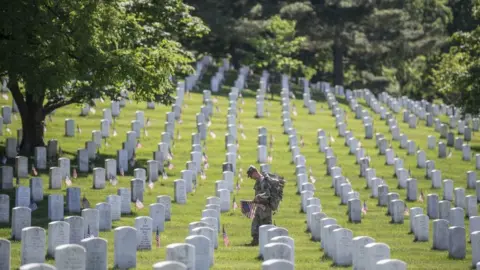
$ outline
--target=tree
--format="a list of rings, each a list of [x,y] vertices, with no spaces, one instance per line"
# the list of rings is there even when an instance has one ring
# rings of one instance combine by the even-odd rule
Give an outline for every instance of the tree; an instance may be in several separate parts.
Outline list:
[[[20,153],[28,155],[32,153],[35,147],[44,145],[43,134],[45,117],[56,109],[72,104],[91,103],[94,98],[105,97],[118,100],[121,90],[127,89],[132,92],[132,98],[136,100],[155,100],[167,104],[171,102],[171,94],[174,87],[169,77],[177,72],[184,72],[191,68],[192,56],[177,40],[186,36],[200,36],[208,30],[200,20],[190,15],[190,8],[179,0],[74,0],[39,0],[33,1],[15,0],[3,6],[0,16],[0,22],[3,27],[0,31],[0,71],[3,76],[8,76],[8,86],[17,105],[22,119],[23,138],[20,147]]]
[[[462,113],[469,113],[475,115],[480,114],[480,26],[478,26],[470,32],[458,32],[452,35],[452,40],[455,45],[451,47],[449,52],[442,55],[442,59],[433,73],[433,81],[434,85],[444,96],[444,100],[462,109]],[[480,0],[475,0],[473,11],[474,18],[480,19]]]
[[[243,20],[238,27],[237,32],[243,34],[247,43],[254,49],[254,53],[250,54],[243,62],[256,67],[261,70],[265,69],[273,72],[280,73],[290,74],[303,68],[303,63],[299,60],[296,57],[302,45],[306,42],[306,38],[297,36],[295,29],[295,21],[286,20],[282,19],[278,16],[274,16],[266,20]]]
[[[450,13],[443,0],[430,0],[426,1],[412,0],[405,1],[393,0],[385,1],[351,0],[335,0],[323,1],[312,0],[308,1],[290,1],[280,9],[280,14],[285,18],[297,20],[297,30],[300,35],[306,35],[310,43],[310,48],[322,54],[328,50],[332,56],[326,60],[334,62],[330,65],[326,64],[322,65],[326,67],[332,66],[334,84],[356,87],[372,87],[382,90],[390,84],[396,84],[401,89],[406,85],[410,83],[409,79],[418,80],[411,77],[402,77],[409,68],[423,66],[418,64],[423,59],[416,59],[417,56],[428,54],[440,46],[446,40],[445,27],[449,20]]]

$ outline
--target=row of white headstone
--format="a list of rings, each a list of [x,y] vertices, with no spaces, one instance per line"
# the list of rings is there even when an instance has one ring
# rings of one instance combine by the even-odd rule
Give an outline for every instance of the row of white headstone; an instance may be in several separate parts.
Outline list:
[[[434,221],[434,227],[441,223],[446,223],[444,230],[438,234],[434,234],[434,248],[436,248],[436,243],[442,242],[444,247],[448,245],[449,255],[455,258],[464,258],[465,254],[465,244],[462,238],[455,238],[463,230],[463,234],[464,236],[463,219],[464,216],[462,208],[452,208],[450,211],[454,220],[450,220],[450,225],[453,226],[449,229],[447,220],[438,220]],[[428,220],[431,213],[434,216],[438,216],[433,213],[439,213],[434,203],[434,199],[436,196],[438,203],[438,196],[432,194],[428,196],[431,203],[428,208],[429,212],[429,215],[422,215],[422,209],[417,207],[409,209],[412,217],[410,220],[411,227],[417,241],[428,241]],[[416,183],[415,179],[408,179],[407,182],[412,188],[412,193],[416,194]],[[476,197],[472,196],[473,198],[471,205],[472,213],[476,215]],[[388,193],[388,187],[386,191],[384,186],[378,186],[378,193],[384,193]],[[365,170],[368,182],[368,177],[372,178],[371,167]],[[449,246],[445,240],[446,235],[454,238]],[[398,194],[388,194],[388,201],[396,197],[398,198]],[[390,201],[389,207],[395,211],[394,201]],[[402,215],[398,221],[403,222],[403,214],[400,208],[399,215]],[[381,200],[382,195],[380,194],[379,197],[379,205],[382,205]],[[375,182],[371,179],[369,182],[375,187]],[[399,173],[401,169],[397,169],[397,178]],[[477,261],[472,261],[474,267]],[[398,203],[398,206],[401,207],[403,203]],[[436,239],[442,237],[443,241]],[[393,218],[392,222],[395,222],[395,218]],[[463,193],[463,197],[465,200],[464,191]],[[474,257],[479,257],[474,254]]]

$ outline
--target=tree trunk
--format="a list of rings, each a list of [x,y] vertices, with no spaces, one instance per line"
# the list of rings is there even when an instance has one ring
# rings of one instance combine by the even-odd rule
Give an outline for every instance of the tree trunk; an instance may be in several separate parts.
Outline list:
[[[20,145],[19,154],[27,156],[33,155],[35,147],[40,146],[45,146],[44,139],[44,124],[45,116],[43,112],[43,107],[35,106],[37,104],[27,104],[28,108],[29,107],[26,118],[22,117],[22,141]]]
[[[334,85],[339,85],[343,86],[344,84],[344,68],[343,63],[344,49],[344,45],[342,44],[341,37],[341,27],[337,26],[335,30],[335,34],[333,47],[334,69]]]
[[[19,155],[29,156],[33,156],[35,147],[40,146],[45,146],[44,139],[44,128],[45,112],[43,102],[44,96],[40,95],[34,96],[28,93],[21,93],[17,77],[13,74],[9,74],[9,82],[8,86],[17,105],[22,119],[22,140],[20,144],[19,151]]]

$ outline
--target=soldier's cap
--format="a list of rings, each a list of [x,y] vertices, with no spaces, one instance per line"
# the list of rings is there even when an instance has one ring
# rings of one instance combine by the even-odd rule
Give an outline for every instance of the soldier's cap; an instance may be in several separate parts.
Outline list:
[[[250,165],[247,171],[247,176],[250,177],[251,177],[251,176],[254,171],[258,171],[257,170],[253,165]]]

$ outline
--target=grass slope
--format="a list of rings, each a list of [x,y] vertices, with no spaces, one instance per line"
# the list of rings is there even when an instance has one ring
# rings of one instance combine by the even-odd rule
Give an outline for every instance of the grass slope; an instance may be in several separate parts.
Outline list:
[[[317,179],[315,196],[321,199],[323,211],[329,216],[335,218],[340,225],[352,230],[355,236],[368,235],[391,246],[391,257],[406,261],[411,269],[465,269],[470,265],[471,247],[467,246],[467,258],[463,260],[448,260],[446,251],[431,251],[432,239],[424,243],[413,243],[413,235],[409,235],[408,216],[403,225],[391,225],[383,207],[376,207],[376,200],[368,198],[370,191],[364,190],[365,179],[358,177],[359,167],[355,163],[355,157],[348,154],[348,148],[343,145],[344,140],[338,137],[332,146],[345,176],[351,180],[354,190],[361,192],[361,200],[367,200],[369,211],[360,224],[347,223],[346,206],[339,206],[340,199],[333,196],[330,177],[325,175],[324,154],[319,152],[316,143],[316,132],[319,127],[336,136],[335,122],[324,101],[317,102],[317,115],[309,115],[301,100],[294,100],[299,116],[292,116],[297,133],[304,136],[305,146],[301,150]],[[299,212],[300,198],[295,192],[294,165],[290,164],[291,155],[288,151],[287,138],[281,126],[281,108],[278,96],[266,105],[271,115],[262,119],[254,119],[255,107],[254,92],[248,90],[244,93],[245,99],[244,112],[239,114],[238,120],[243,124],[247,139],[243,140],[238,130],[241,159],[237,159],[237,168],[247,169],[248,165],[256,163],[256,139],[258,126],[265,126],[275,138],[272,171],[282,174],[289,180],[280,210],[273,218],[277,226],[286,227],[295,241],[296,269],[328,269],[332,267],[332,260],[324,259],[318,243],[310,241],[310,235],[306,233],[305,215]],[[226,116],[228,100],[224,94],[229,91],[226,85],[218,97],[218,102],[221,112],[214,114],[210,129],[217,135],[216,140],[209,136],[207,140],[207,153],[210,165],[206,180],[202,181],[195,194],[189,194],[187,205],[172,204],[172,221],[166,223],[165,232],[161,234],[161,248],[137,252],[137,269],[151,269],[152,264],[165,259],[165,246],[171,243],[183,242],[188,235],[188,223],[200,220],[207,196],[214,196],[215,181],[221,179],[221,164],[225,161],[224,135],[226,131]],[[155,202],[156,196],[166,194],[173,196],[173,181],[180,177],[180,172],[190,158],[190,134],[196,131],[195,114],[201,110],[202,94],[192,92],[191,97],[186,96],[182,115],[183,123],[175,126],[181,136],[175,143],[173,165],[167,180],[158,179],[153,191],[145,191],[145,208],[134,212],[133,216],[122,216],[121,220],[113,222],[114,227],[125,226],[134,226],[134,217],[139,216],[148,216],[148,205]],[[91,140],[91,130],[100,130],[101,109],[109,107],[109,102],[98,103],[97,114],[79,118],[80,107],[72,106],[58,110],[53,117],[53,122],[49,123],[45,139],[57,138],[66,156],[72,159],[72,167],[76,166],[75,155],[77,148],[83,148],[85,141]],[[154,110],[146,110],[146,103],[132,103],[123,108],[117,123],[118,136],[108,139],[109,146],[100,148],[101,157],[95,164],[103,167],[103,159],[114,157],[126,137],[125,133],[130,129],[130,121],[135,120],[135,111],[142,109],[152,122],[147,138],[143,133],[141,140],[143,148],[137,150],[137,167],[143,167],[156,149],[164,128],[165,114],[171,107],[159,106]],[[221,221],[230,237],[231,247],[224,247],[220,242],[219,249],[215,251],[215,269],[259,269],[261,262],[255,259],[259,248],[243,246],[250,240],[250,222],[237,211],[222,214]],[[428,134],[437,134],[422,121],[417,130],[409,129],[405,123],[400,124],[401,131],[426,151],[428,159],[433,159],[441,170],[444,179],[449,178],[455,180],[455,187],[466,187],[466,170],[475,170],[474,162],[461,162],[461,152],[455,150],[451,159],[438,160],[436,150],[427,150],[426,139]],[[92,190],[92,175],[80,175],[74,182],[74,186],[80,187],[92,205],[105,201],[107,195],[116,193],[118,187],[129,187],[132,170],[124,177],[120,177],[116,187],[109,184],[102,190]],[[384,166],[384,156],[377,157],[374,141],[361,139],[363,145],[372,157],[372,165],[377,171],[377,175],[385,179],[392,192],[399,192],[403,200],[406,191],[397,189],[392,166]],[[394,151],[405,160],[406,168],[411,167],[414,177],[418,179],[418,186],[425,194],[432,193],[442,194],[442,190],[430,190],[430,182],[424,178],[424,169],[416,169],[416,156],[406,156],[406,150],[398,149],[398,142],[393,142]],[[47,197],[33,214],[32,225],[47,228]],[[361,121],[354,119],[354,114],[345,106],[348,116],[348,127],[358,139],[363,138],[364,133]],[[73,118],[83,130],[73,138],[64,137],[64,118]],[[235,193],[236,200],[253,198],[253,180],[244,179],[240,191]],[[108,265],[113,268],[113,231],[100,233],[100,237],[108,239]],[[12,268],[16,269],[20,263],[20,243],[15,241],[12,245]],[[59,190],[48,190],[48,171],[40,173],[44,181],[45,195],[62,193],[66,196],[66,186]],[[385,134],[389,139],[388,127],[374,114],[376,131]],[[0,237],[10,238],[10,224],[0,228]],[[259,77],[251,77],[250,88],[255,90]],[[426,203],[407,203],[409,207],[420,206],[426,211]],[[10,128],[14,131],[21,127],[19,118]],[[228,74],[226,84],[230,85],[236,74]],[[479,145],[479,138],[474,136],[472,148]],[[11,96],[9,101],[1,100],[0,105],[11,105]],[[14,192],[7,192],[14,206]],[[28,179],[21,179],[21,185],[28,186]],[[474,190],[468,190],[467,194],[474,194]],[[205,82],[211,77],[205,75]]]

